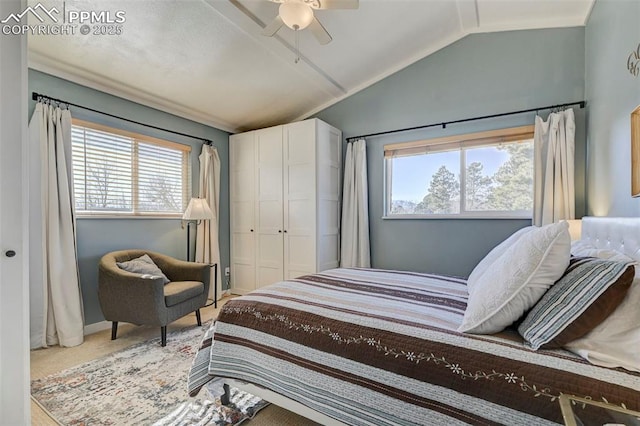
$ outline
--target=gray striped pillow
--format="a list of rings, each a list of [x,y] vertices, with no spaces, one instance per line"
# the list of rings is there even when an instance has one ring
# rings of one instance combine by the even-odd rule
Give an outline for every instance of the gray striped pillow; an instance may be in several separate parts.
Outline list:
[[[619,262],[587,257],[573,257],[564,275],[552,286],[529,312],[518,328],[519,334],[536,350],[540,348],[557,348],[586,334],[608,317],[622,301],[633,280],[635,269],[632,262]]]

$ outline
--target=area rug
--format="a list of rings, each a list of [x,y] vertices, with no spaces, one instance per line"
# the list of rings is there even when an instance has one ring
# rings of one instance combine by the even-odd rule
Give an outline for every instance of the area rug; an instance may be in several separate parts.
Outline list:
[[[180,404],[177,408],[164,418],[154,423],[153,426],[188,426],[221,425],[238,425],[244,421],[253,418],[257,412],[268,405],[269,403],[253,395],[235,388],[230,387],[230,403],[226,406],[221,405],[219,397],[212,400],[199,400],[191,401]],[[209,392],[215,394],[215,391],[210,388],[216,385],[210,382]]]
[[[63,371],[41,379],[33,380],[31,384],[31,393],[36,402],[62,425],[150,425],[156,422],[161,425],[199,424],[222,425],[237,425],[251,416],[267,403],[258,398],[235,391],[232,400],[237,406],[224,407],[204,388],[196,398],[189,398],[186,390],[187,376],[192,361],[208,324],[201,327],[191,327],[170,332],[167,337],[167,346],[161,347],[158,339],[150,340],[90,362]],[[186,418],[189,423],[179,423]]]

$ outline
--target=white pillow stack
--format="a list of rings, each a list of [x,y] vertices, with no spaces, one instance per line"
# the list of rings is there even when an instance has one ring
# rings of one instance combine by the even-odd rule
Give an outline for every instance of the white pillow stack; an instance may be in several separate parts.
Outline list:
[[[544,294],[562,275],[569,264],[571,241],[566,221],[541,227],[528,227],[520,230],[491,251],[476,267],[468,279],[469,298],[463,321],[457,331],[479,334],[489,334],[499,332],[516,321],[538,301]]]
[[[593,364],[612,368],[621,367],[631,371],[640,372],[640,308],[640,279],[636,277],[624,300],[612,314],[599,325],[582,338],[573,341],[565,345],[565,348],[581,356]]]
[[[579,355],[595,365],[613,368],[621,367],[631,371],[640,372],[640,267],[636,267],[636,276],[624,300],[608,318],[583,337],[566,344],[565,348]],[[588,256],[611,260],[623,261],[632,261],[632,259],[619,252],[596,248],[584,241],[577,241],[572,244],[572,254],[576,256]]]
[[[468,292],[470,293],[478,280],[491,266],[494,262],[508,250],[515,243],[516,243],[521,236],[537,228],[533,226],[522,228],[514,233],[509,237],[489,252],[476,266],[471,273],[467,280]]]

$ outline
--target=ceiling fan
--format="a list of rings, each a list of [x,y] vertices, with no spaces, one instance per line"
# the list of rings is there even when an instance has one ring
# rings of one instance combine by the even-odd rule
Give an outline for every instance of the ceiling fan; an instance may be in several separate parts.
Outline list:
[[[278,30],[284,25],[296,31],[302,30],[308,27],[319,43],[323,45],[327,44],[332,41],[332,37],[314,15],[314,10],[337,9],[357,9],[359,6],[359,0],[269,0],[275,3],[280,3],[279,14],[274,20],[263,29],[262,34],[270,37],[275,35]]]

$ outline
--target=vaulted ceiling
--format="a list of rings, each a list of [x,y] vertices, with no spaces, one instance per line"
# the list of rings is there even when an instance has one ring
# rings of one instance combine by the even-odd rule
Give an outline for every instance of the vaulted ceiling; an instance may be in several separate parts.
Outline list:
[[[284,27],[273,37],[261,36],[261,31],[278,13],[278,4],[267,0],[65,0],[64,11],[121,11],[126,18],[120,35],[29,35],[29,67],[231,132],[248,130],[305,118],[413,63],[471,33],[559,27],[581,26],[585,24],[594,0],[361,0],[358,10],[318,10],[315,14],[334,39],[330,44],[320,46],[307,29],[299,33],[300,62],[296,63],[294,31]],[[45,7],[62,7],[60,0],[41,0]]]

